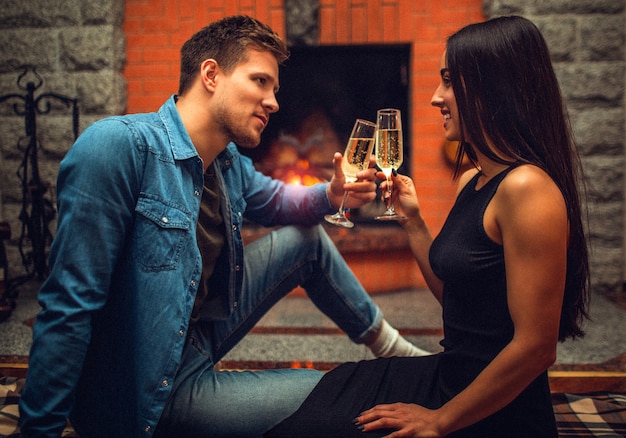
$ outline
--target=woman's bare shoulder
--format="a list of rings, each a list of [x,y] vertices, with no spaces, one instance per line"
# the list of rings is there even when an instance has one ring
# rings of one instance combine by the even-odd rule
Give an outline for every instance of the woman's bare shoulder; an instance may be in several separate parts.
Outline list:
[[[522,195],[530,191],[538,190],[540,191],[554,189],[558,190],[557,185],[548,173],[542,169],[534,165],[524,164],[512,169],[502,182],[500,186],[511,194],[518,194]]]
[[[564,198],[562,193],[557,184],[547,172],[540,168],[534,165],[521,165],[510,171],[508,175],[504,178],[498,190],[497,196],[502,202],[503,207],[510,211],[516,211],[520,208],[554,208],[561,209],[564,205]]]

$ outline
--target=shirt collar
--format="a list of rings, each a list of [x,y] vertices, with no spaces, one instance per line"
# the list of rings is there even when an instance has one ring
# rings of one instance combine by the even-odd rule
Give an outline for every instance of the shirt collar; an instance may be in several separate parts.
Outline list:
[[[174,94],[162,105],[158,112],[159,116],[164,124],[172,150],[173,155],[175,160],[183,160],[199,156],[184,125],[176,106],[178,96]]]

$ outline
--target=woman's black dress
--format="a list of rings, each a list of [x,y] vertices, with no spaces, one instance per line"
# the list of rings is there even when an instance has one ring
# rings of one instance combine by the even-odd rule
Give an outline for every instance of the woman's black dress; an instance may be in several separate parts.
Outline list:
[[[484,212],[502,180],[509,173],[509,168],[493,178],[479,190],[475,188],[479,174],[471,180],[461,192],[440,233],[433,242],[430,253],[430,263],[435,273],[444,282],[443,305],[444,338],[441,343],[445,350],[441,353],[424,357],[379,359],[343,364],[326,374],[305,401],[298,411],[268,432],[265,437],[346,437],[385,436],[390,430],[365,433],[359,431],[352,421],[362,412],[378,404],[399,402],[414,403],[433,409],[440,407],[466,387],[512,339],[513,326],[507,305],[505,269],[502,246],[494,242],[487,236],[483,227]],[[534,381],[508,406],[474,425],[450,435],[454,437],[509,438],[555,438],[557,434],[546,371]]]

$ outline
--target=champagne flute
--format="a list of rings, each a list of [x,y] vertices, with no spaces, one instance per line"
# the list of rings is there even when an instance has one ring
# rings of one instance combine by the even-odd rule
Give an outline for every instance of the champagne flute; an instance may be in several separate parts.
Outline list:
[[[403,159],[403,142],[400,110],[388,108],[386,109],[381,109],[377,111],[377,129],[376,152],[376,163],[385,175],[387,183],[387,192],[385,196],[386,210],[382,215],[375,217],[376,220],[394,220],[405,219],[406,217],[396,213],[393,206],[392,195],[392,183],[391,176],[393,169],[397,169],[402,165]]]
[[[376,124],[362,119],[357,119],[354,125],[342,158],[342,170],[345,176],[346,182],[355,182],[357,179],[357,172],[369,168],[370,156],[372,153],[375,137],[376,129]],[[346,217],[344,207],[349,195],[349,191],[345,191],[344,197],[337,213],[324,216],[325,220],[329,223],[351,229],[355,224]]]

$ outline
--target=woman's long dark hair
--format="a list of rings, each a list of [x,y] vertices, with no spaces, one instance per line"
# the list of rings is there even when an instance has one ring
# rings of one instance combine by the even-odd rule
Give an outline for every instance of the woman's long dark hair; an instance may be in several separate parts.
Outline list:
[[[535,165],[546,171],[559,187],[565,199],[570,226],[565,293],[561,316],[559,340],[583,336],[582,323],[588,317],[589,289],[588,252],[582,218],[581,194],[584,190],[581,165],[547,46],[540,32],[534,24],[523,17],[509,16],[469,25],[448,38],[446,57],[463,131],[457,159],[457,175],[465,155],[476,165],[474,148],[490,159],[504,164],[515,165],[527,163]],[[499,155],[491,149],[490,144],[498,150]],[[471,145],[464,139],[471,139]]]

